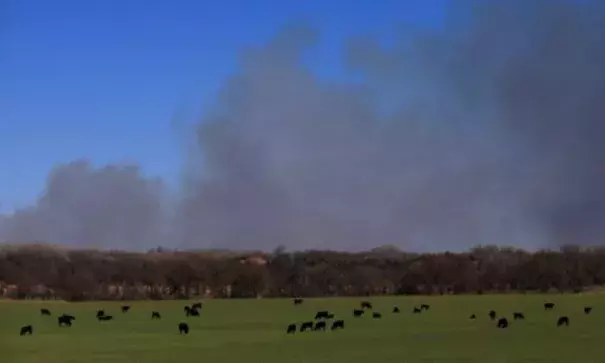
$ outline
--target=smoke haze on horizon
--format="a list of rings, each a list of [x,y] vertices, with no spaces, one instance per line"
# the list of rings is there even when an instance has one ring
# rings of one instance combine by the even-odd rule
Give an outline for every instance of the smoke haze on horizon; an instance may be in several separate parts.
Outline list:
[[[314,29],[296,26],[286,28],[266,44],[242,51],[239,72],[225,82],[213,109],[196,125],[195,142],[187,147],[180,189],[169,191],[160,180],[146,178],[136,166],[112,165],[98,168],[83,160],[58,165],[49,175],[45,189],[34,205],[0,219],[0,241],[41,241],[108,248],[142,249],[158,246],[192,248],[272,249],[281,244],[290,249],[319,248],[361,250],[391,243],[405,250],[462,250],[478,244],[505,244],[531,248],[556,246],[569,243],[602,244],[605,233],[605,15],[605,6],[595,1],[457,1],[441,31],[403,31],[392,46],[384,47],[380,40],[362,36],[350,40],[343,52],[343,63],[350,73],[363,76],[363,81],[346,83],[326,80],[312,73],[302,62],[303,55],[322,39]]]

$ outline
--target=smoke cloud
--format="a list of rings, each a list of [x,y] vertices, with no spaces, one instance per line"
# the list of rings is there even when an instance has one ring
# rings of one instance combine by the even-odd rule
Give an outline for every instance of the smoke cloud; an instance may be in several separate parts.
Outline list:
[[[107,166],[95,169],[88,161],[80,160],[68,164],[58,165],[48,176],[44,192],[32,207],[16,211],[13,215],[6,217],[1,225],[3,239],[9,241],[44,242],[100,248],[121,248],[138,249],[163,243],[166,217],[162,204],[163,187],[161,181],[144,178],[136,166]]]
[[[378,39],[362,37],[351,39],[344,52],[344,64],[350,72],[363,77],[362,83],[332,82],[317,76],[302,63],[303,54],[320,41],[319,33],[301,26],[285,29],[266,45],[243,51],[240,72],[226,81],[215,106],[196,127],[196,144],[188,149],[184,179],[174,203],[165,203],[162,183],[145,179],[136,168],[111,166],[98,170],[83,162],[60,166],[51,174],[45,191],[36,205],[0,220],[0,229],[9,240],[41,240],[129,248],[162,244],[166,246],[271,249],[281,244],[291,248],[365,249],[388,243],[410,250],[457,250],[488,242],[538,248],[569,243],[601,244],[605,228],[605,6],[595,1],[524,1],[456,2],[442,30],[401,33],[395,45],[385,48]]]

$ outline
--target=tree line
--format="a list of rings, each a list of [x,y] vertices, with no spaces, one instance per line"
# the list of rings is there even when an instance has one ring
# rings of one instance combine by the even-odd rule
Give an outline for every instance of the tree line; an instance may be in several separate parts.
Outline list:
[[[470,294],[520,292],[578,292],[605,284],[605,247],[591,247],[565,246],[557,250],[543,250],[531,252],[516,248],[492,246],[479,246],[462,253],[407,253],[388,246],[361,253],[322,251],[287,252],[281,247],[270,253],[255,252],[203,251],[172,251],[159,248],[144,253],[72,249],[39,244],[35,245],[0,245],[0,295],[5,298],[20,299],[60,299],[72,301],[107,300],[278,297],[353,296],[405,294]]]

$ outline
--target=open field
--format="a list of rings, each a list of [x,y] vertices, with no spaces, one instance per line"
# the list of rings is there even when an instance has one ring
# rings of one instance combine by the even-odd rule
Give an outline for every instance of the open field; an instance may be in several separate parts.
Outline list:
[[[326,299],[307,299],[301,306],[294,306],[290,299],[240,300],[206,300],[200,317],[185,317],[183,311],[186,301],[155,301],[131,302],[132,310],[124,315],[120,311],[121,302],[88,302],[84,303],[9,301],[0,302],[0,361],[8,363],[133,362],[256,362],[260,363],[315,362],[345,363],[364,362],[571,362],[578,363],[605,362],[605,295],[503,295],[498,296],[390,297]],[[346,327],[343,331],[310,332],[285,335],[286,324],[313,319],[315,311],[326,309],[345,321]],[[375,310],[383,313],[383,319],[374,320],[368,315],[358,319],[353,318],[351,312],[362,300],[372,301]],[[491,308],[508,318],[512,325],[507,329],[497,329],[486,315]],[[62,313],[69,313],[77,317],[71,328],[60,328],[55,317]],[[94,314],[100,307],[115,317],[114,321],[98,322]],[[421,303],[431,304],[431,310],[421,314],[411,314],[412,307]],[[191,327],[190,335],[178,335],[177,324],[185,320]],[[19,336],[19,328],[30,323],[35,327],[33,336]],[[570,316],[570,327],[557,328],[555,320],[562,315]],[[512,321],[513,311],[522,311],[526,317],[526,321]],[[544,301],[551,301],[557,304],[555,311],[543,311]],[[152,309],[161,312],[162,320],[151,321],[150,316]],[[40,307],[51,309],[53,317],[40,316]],[[592,314],[584,315],[583,306],[594,306]],[[401,314],[394,314],[390,311],[395,304],[401,308]],[[473,322],[467,318],[476,312],[478,319]]]

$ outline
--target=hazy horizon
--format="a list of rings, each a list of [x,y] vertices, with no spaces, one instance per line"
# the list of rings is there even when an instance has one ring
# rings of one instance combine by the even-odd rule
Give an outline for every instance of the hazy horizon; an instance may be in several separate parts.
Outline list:
[[[120,87],[120,79],[109,66],[91,62],[87,71],[103,73],[114,86],[94,90],[103,79],[86,79],[57,103],[28,104],[18,76],[12,78],[16,86],[0,86],[0,97],[6,97],[9,110],[0,117],[0,147],[2,176],[18,173],[21,179],[8,178],[15,184],[27,183],[28,175],[47,171],[36,159],[52,166],[34,200],[21,199],[15,211],[0,216],[0,241],[41,241],[76,246],[141,250],[155,247],[271,250],[281,244],[290,250],[312,249],[363,250],[390,244],[407,251],[464,250],[479,244],[504,244],[531,249],[569,244],[602,244],[605,220],[605,48],[605,5],[596,1],[548,0],[470,1],[413,3],[398,27],[397,15],[377,15],[360,5],[356,10],[374,21],[332,28],[321,26],[334,17],[344,24],[338,9],[306,8],[299,13],[322,14],[315,19],[285,12],[258,36],[233,41],[231,33],[210,32],[197,47],[194,36],[179,44],[179,38],[161,37],[162,15],[160,6],[153,17],[131,19],[121,14],[116,1],[111,8],[127,31],[95,36],[99,44],[130,38],[112,51],[115,57],[150,46],[161,54],[177,47],[188,68],[207,68],[191,77],[197,83],[213,73],[203,55],[227,43],[234,53],[214,62],[229,62],[210,78],[217,87],[200,90],[186,80],[187,68],[170,84],[171,72],[159,73],[171,87],[168,95],[154,89],[163,85],[154,78],[128,79],[129,72],[140,68],[135,61],[121,67],[127,92],[119,92],[120,103],[131,105],[122,115],[94,103]],[[53,131],[51,125],[70,111],[71,97],[83,97],[80,111],[121,120],[110,124],[96,118],[61,126],[71,132]],[[28,87],[61,85],[61,74],[53,74],[51,61],[45,74],[19,63]],[[8,55],[0,65],[7,75],[20,58],[27,59],[27,45],[17,45],[8,21]],[[20,119],[35,117],[51,126],[40,133],[17,126]],[[144,110],[137,117],[158,113],[161,119],[153,124],[124,120],[134,109]],[[81,35],[65,31],[63,49],[95,45],[73,40]],[[146,39],[133,24],[145,21],[155,38]],[[0,199],[10,194],[11,182],[0,183]],[[105,158],[86,152],[91,144],[99,146]],[[183,66],[177,59],[165,60],[168,68]],[[374,9],[393,13],[392,3]],[[200,96],[200,101],[190,101],[182,94]],[[146,65],[150,75],[161,63]],[[76,72],[70,77],[71,85],[78,85]],[[54,62],[77,62],[61,58],[60,52]],[[152,99],[141,96],[151,92],[158,92]],[[388,19],[389,27],[380,26],[381,19]],[[83,24],[74,20],[73,31]],[[245,23],[237,31],[246,33]]]

